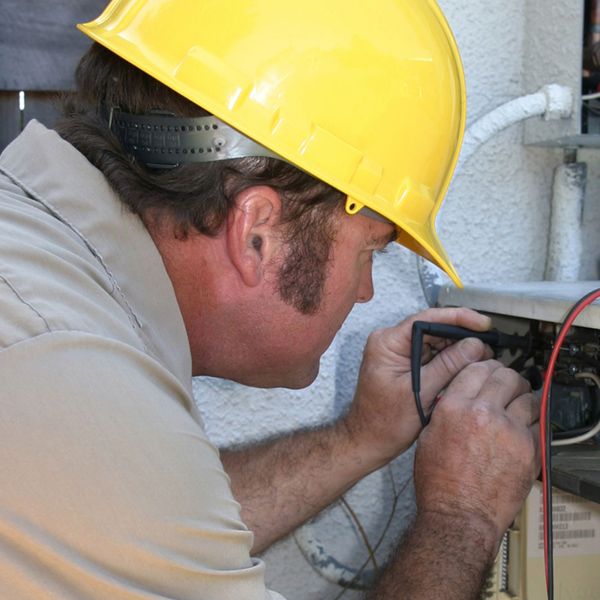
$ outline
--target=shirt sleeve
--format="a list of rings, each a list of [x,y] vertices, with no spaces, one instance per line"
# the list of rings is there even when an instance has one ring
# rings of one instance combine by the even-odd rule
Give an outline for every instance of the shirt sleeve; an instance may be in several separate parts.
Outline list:
[[[252,534],[241,521],[239,506],[231,494],[229,480],[222,467],[218,453],[189,411],[191,398],[173,375],[150,357],[126,344],[83,333],[64,332],[43,334],[0,351],[1,410],[0,415],[0,571],[0,598],[123,600],[161,599],[182,600],[283,600],[280,595],[265,589],[263,562],[251,558]]]

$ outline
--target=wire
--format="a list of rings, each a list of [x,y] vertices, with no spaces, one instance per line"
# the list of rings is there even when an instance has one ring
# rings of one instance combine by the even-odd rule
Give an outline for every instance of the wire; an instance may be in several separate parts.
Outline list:
[[[373,549],[374,554],[379,549],[392,523],[397,507],[398,502],[400,497],[406,489],[411,481],[411,477],[407,479],[399,490],[396,487],[390,462],[388,464],[388,469],[393,495],[392,507],[386,523],[378,540]],[[359,568],[353,578],[346,587],[343,588],[333,600],[340,600],[359,578],[370,561],[370,557],[368,557]]]
[[[578,436],[565,439],[557,440],[551,442],[552,447],[559,446],[566,446],[581,443],[589,440],[599,433],[600,433],[600,420],[592,429],[587,432],[583,434]]]
[[[575,374],[575,378],[578,379],[588,379],[594,382],[597,387],[600,388],[600,377],[597,375],[593,373],[589,372],[582,372]]]
[[[348,512],[358,529],[360,535],[367,550],[370,559],[373,565],[376,575],[380,570],[380,569],[376,559],[375,552],[370,542],[367,534],[363,526],[361,521],[353,509],[344,496],[341,496],[340,500],[342,504]]]
[[[582,95],[581,99],[584,101],[594,100],[595,99],[599,99],[600,97],[600,92],[596,93],[594,93],[583,95]]]
[[[435,337],[457,340],[468,338],[476,338],[488,345],[497,348],[522,349],[523,352],[529,352],[531,344],[530,337],[526,336],[509,335],[497,330],[493,330],[481,332],[447,324],[423,321],[415,321],[412,326],[411,345],[411,382],[413,394],[417,411],[423,428],[429,424],[432,412],[426,415],[423,408],[420,396],[420,376],[423,339],[425,334]]]
[[[558,426],[556,422],[552,422],[551,424],[553,432],[553,441],[558,440],[563,440],[582,435],[587,434],[593,427],[588,427],[569,430],[564,430],[558,431],[554,428]]]
[[[559,330],[550,358],[544,380],[540,412],[540,434],[542,467],[543,499],[544,551],[546,582],[548,600],[553,600],[554,595],[552,508],[551,455],[552,432],[550,422],[550,400],[552,379],[556,365],[557,359],[565,339],[574,321],[585,308],[600,297],[600,289],[595,289],[576,302],[567,315]]]
[[[559,446],[566,446],[581,443],[589,440],[599,433],[600,433],[600,419],[597,424],[580,435],[577,435],[563,439],[552,441],[552,447]],[[588,379],[594,382],[597,387],[600,388],[600,377],[593,373],[587,372],[582,372],[575,375],[575,378],[580,379]]]
[[[428,415],[425,414],[420,397],[420,392],[416,388],[413,392],[417,411],[421,422],[422,427],[425,428],[429,424],[431,417],[431,413]]]
[[[588,102],[590,103],[583,104],[583,109],[588,113],[595,116],[599,114],[600,111],[598,110],[599,106],[599,102]]]

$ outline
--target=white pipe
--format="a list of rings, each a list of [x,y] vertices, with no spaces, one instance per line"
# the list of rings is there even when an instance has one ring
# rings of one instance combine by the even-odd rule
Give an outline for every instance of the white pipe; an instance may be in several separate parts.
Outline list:
[[[455,173],[459,172],[475,151],[498,133],[510,126],[527,119],[541,116],[546,120],[556,120],[570,117],[573,110],[573,94],[570,88],[553,84],[542,87],[537,93],[518,98],[500,106],[475,122],[466,132],[458,164]]]
[[[497,134],[510,126],[527,119],[534,117],[542,117],[546,120],[555,120],[571,117],[575,100],[571,88],[554,84],[549,84],[540,89],[537,93],[524,96],[508,102],[495,109],[471,125],[465,134],[462,148],[455,172],[455,177],[459,174],[465,164],[480,146],[484,144]],[[429,305],[433,306],[437,298],[438,288],[450,281],[442,271],[428,261],[417,256],[417,266],[421,283],[425,297]]]
[[[582,217],[586,186],[587,168],[586,163],[570,163],[560,165],[556,168],[555,172],[551,204],[550,228],[545,276],[545,280],[570,282],[579,281],[581,258],[583,249],[582,230]]]

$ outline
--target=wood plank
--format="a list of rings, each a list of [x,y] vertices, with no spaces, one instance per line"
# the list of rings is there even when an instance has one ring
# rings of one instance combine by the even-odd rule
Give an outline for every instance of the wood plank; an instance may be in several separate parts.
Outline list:
[[[73,88],[73,72],[80,57],[91,43],[88,37],[75,28],[75,24],[88,21],[98,16],[107,4],[107,0],[0,0],[0,89],[11,90],[65,90]]]
[[[12,92],[0,91],[0,152],[17,136],[20,131],[20,116],[18,94],[17,92]]]

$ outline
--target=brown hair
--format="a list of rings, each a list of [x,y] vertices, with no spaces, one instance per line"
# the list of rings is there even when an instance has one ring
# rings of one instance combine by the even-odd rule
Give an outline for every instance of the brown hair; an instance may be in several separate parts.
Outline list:
[[[316,311],[320,303],[332,241],[335,233],[335,213],[343,207],[344,194],[282,160],[264,157],[252,157],[203,163],[183,164],[172,169],[160,170],[149,168],[126,153],[115,136],[108,128],[105,116],[106,107],[117,107],[131,114],[145,114],[158,110],[167,111],[181,117],[205,116],[209,113],[95,42],[81,60],[76,71],[77,90],[64,98],[64,116],[56,126],[57,132],[81,152],[95,166],[101,170],[122,202],[143,220],[152,214],[154,219],[168,213],[185,236],[193,228],[204,235],[215,235],[224,224],[237,192],[254,185],[267,185],[278,191],[282,199],[282,222],[288,248],[287,256],[280,272],[279,291],[283,299],[305,314]]]

